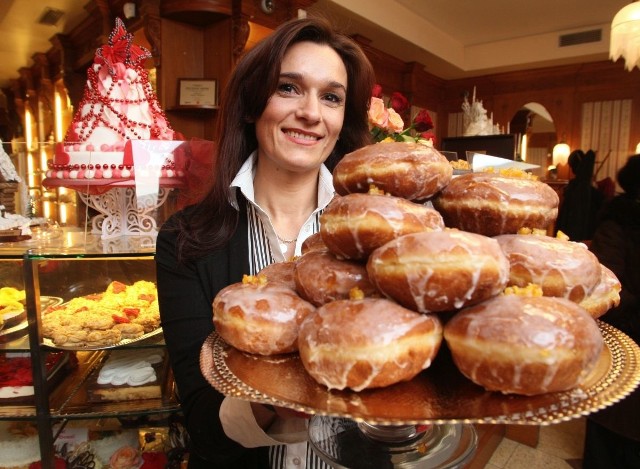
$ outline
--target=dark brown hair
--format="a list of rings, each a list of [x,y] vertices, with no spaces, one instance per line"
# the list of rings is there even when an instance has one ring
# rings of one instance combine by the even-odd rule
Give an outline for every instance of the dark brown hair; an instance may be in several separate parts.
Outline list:
[[[197,204],[189,220],[181,219],[178,246],[180,258],[192,258],[219,247],[229,240],[236,228],[239,212],[229,204],[229,186],[244,162],[258,146],[254,123],[261,115],[278,85],[281,65],[286,51],[295,43],[307,41],[329,46],[341,57],[347,72],[347,88],[344,123],[336,146],[325,163],[331,171],[342,156],[372,142],[368,127],[367,113],[375,78],[372,66],[359,46],[349,37],[334,30],[328,21],[318,18],[307,18],[288,21],[282,25],[242,57],[237,64],[222,95],[215,133],[217,146],[217,153],[213,171],[213,185],[202,201]]]

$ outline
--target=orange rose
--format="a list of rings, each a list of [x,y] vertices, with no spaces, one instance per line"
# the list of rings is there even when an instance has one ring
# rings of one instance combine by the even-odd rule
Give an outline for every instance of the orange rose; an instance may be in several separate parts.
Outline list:
[[[140,455],[136,449],[130,446],[124,446],[113,453],[109,461],[109,465],[111,469],[137,469],[140,465],[142,461]]]
[[[387,130],[391,132],[398,133],[402,132],[404,125],[404,123],[401,117],[393,108],[388,108],[388,125]]]
[[[371,98],[370,107],[368,113],[369,122],[373,125],[382,129],[386,129],[387,123],[388,122],[389,114],[382,99],[374,97]]]

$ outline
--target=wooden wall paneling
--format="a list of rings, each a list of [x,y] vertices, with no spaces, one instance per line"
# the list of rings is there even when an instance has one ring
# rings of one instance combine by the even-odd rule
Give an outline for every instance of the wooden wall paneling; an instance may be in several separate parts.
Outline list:
[[[160,13],[165,18],[169,18],[175,21],[201,26],[207,25],[217,21],[222,18],[230,16],[232,11],[232,2],[241,0],[160,0]]]
[[[353,38],[360,46],[371,63],[375,71],[375,76],[377,84],[381,85],[385,95],[390,95],[394,92],[400,92],[409,98],[409,96],[413,91],[405,89],[405,80],[404,75],[407,70],[407,63],[374,48],[370,45],[371,41],[369,39],[356,34]]]
[[[218,91],[221,92],[226,85],[233,66],[233,57],[231,52],[233,48],[233,37],[232,31],[233,21],[229,18],[211,25],[205,29],[204,40],[205,56],[203,57],[205,77],[216,79],[218,86]]]
[[[158,92],[161,97],[168,118],[173,128],[188,138],[204,138],[204,124],[199,112],[178,110],[178,93],[179,79],[186,78],[204,78],[204,35],[202,27],[162,18],[161,35],[162,53],[163,59],[158,70],[160,88]]]

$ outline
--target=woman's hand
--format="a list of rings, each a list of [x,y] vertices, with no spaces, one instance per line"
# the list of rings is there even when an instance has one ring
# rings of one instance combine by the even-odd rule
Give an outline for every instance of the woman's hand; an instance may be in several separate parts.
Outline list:
[[[285,419],[300,418],[307,419],[311,417],[311,415],[306,413],[283,407],[278,407],[256,403],[251,403],[252,410],[257,423],[264,430],[268,429],[275,419],[277,417],[281,419]]]

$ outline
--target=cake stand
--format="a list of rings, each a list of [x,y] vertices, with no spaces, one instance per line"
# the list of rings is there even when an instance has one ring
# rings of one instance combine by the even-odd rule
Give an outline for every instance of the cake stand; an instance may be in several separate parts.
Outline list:
[[[263,357],[247,354],[230,346],[214,331],[203,344],[200,358],[201,370],[208,382],[222,394],[250,401],[288,408],[313,415],[309,424],[309,442],[319,456],[334,467],[364,468],[405,467],[440,468],[461,466],[472,457],[478,441],[472,424],[512,424],[547,425],[580,417],[614,404],[628,395],[640,384],[640,347],[625,334],[603,322],[597,321],[606,345],[592,371],[582,384],[573,390],[532,396],[510,395],[486,391],[463,376],[456,368],[444,343],[432,366],[411,380],[385,388],[366,390],[360,392],[328,390],[308,375],[297,354]],[[367,465],[367,461],[375,458],[375,465]]]
[[[122,236],[141,235],[151,236],[154,240],[157,233],[157,224],[155,218],[155,211],[165,203],[172,189],[181,187],[184,182],[175,178],[159,178],[157,192],[141,194],[136,190],[136,183],[132,180],[120,180],[107,183],[103,180],[74,180],[52,179],[47,180],[47,187],[63,187],[75,189],[81,200],[89,207],[97,211],[98,215],[94,216],[91,221],[91,233],[101,235],[102,239],[110,239]]]

